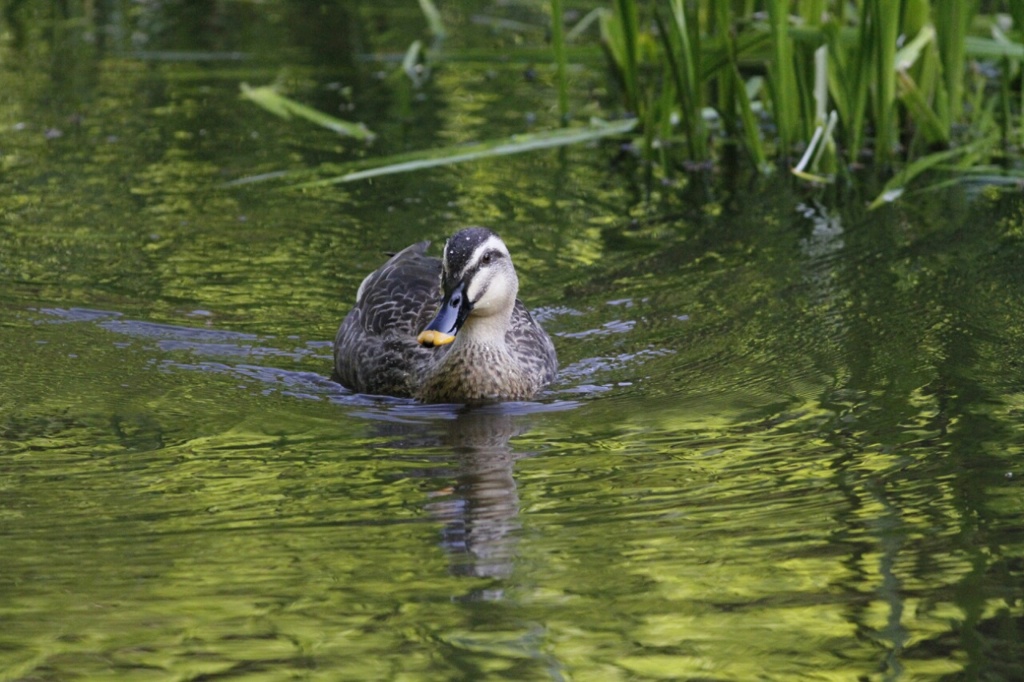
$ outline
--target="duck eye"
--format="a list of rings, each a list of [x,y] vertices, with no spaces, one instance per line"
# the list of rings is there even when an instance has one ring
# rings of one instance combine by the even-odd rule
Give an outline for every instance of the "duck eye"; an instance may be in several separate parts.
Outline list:
[[[492,254],[489,252],[483,255],[482,259],[481,259],[483,264],[490,264],[492,260]]]

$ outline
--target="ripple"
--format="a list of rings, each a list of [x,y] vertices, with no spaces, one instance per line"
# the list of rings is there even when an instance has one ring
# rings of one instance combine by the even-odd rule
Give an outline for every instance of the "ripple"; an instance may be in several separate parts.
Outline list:
[[[577,332],[557,332],[555,336],[567,338],[585,338],[591,336],[600,336],[612,334],[621,334],[630,332],[635,328],[636,322],[632,320],[613,320],[605,323],[599,328],[585,330]]]

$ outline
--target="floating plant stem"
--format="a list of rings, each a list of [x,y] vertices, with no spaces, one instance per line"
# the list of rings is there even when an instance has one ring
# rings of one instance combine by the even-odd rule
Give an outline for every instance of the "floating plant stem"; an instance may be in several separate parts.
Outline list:
[[[353,123],[327,114],[282,95],[270,86],[252,87],[243,82],[240,86],[242,97],[256,104],[265,110],[284,119],[295,117],[301,118],[340,134],[368,142],[373,140],[375,136],[363,123]]]

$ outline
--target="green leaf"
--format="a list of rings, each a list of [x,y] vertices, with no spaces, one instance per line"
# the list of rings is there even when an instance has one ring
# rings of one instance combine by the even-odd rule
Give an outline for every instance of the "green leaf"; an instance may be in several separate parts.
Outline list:
[[[420,88],[429,81],[431,70],[429,66],[426,62],[426,55],[421,41],[415,39],[410,45],[403,58],[401,65],[401,69],[416,88]]]
[[[771,169],[761,137],[761,131],[753,111],[750,97],[748,93],[747,86],[743,81],[738,69],[735,65],[730,69],[729,75],[733,81],[732,85],[745,137],[743,139],[745,147],[751,155],[757,169],[762,173],[767,174]]]
[[[793,40],[789,33],[789,3],[784,0],[769,0],[768,5],[769,24],[772,37],[773,54],[768,70],[775,122],[778,129],[781,151],[783,156],[789,153],[794,142],[799,138],[800,116],[799,92],[794,62]]]
[[[967,36],[964,41],[966,53],[972,57],[988,59],[1008,58],[1013,59],[1024,59],[1024,44],[1002,39],[985,38],[974,36]]]
[[[251,87],[243,82],[240,86],[242,97],[256,104],[271,113],[285,119],[290,119],[294,116],[301,118],[340,134],[368,142],[374,140],[375,136],[363,123],[354,123],[331,116],[280,94],[272,86]]]
[[[935,153],[925,156],[908,165],[887,182],[882,191],[868,207],[873,210],[884,204],[893,202],[905,192],[907,186],[913,179],[943,163],[955,158],[969,155],[985,146],[991,146],[995,141],[994,137],[980,140],[962,147]]]
[[[895,68],[899,71],[904,71],[910,68],[917,62],[926,47],[935,40],[936,34],[934,27],[930,25],[925,25],[918,33],[915,38],[906,44],[895,53]]]
[[[949,143],[948,127],[944,126],[940,118],[930,106],[925,96],[914,80],[907,72],[901,70],[898,74],[898,82],[900,87],[901,99],[908,110],[912,112],[914,121],[925,138],[930,143]]]
[[[559,117],[563,124],[568,121],[568,90],[566,44],[564,25],[564,14],[561,0],[550,0],[552,17],[551,24],[551,43],[556,65],[556,79],[558,87]]]
[[[582,143],[630,132],[637,126],[637,120],[631,119],[626,121],[518,135],[503,139],[487,141],[471,145],[433,149],[358,162],[341,166],[348,171],[334,177],[300,184],[295,187],[310,187],[323,186],[447,165]]]
[[[419,0],[419,4],[422,12],[427,22],[429,30],[434,37],[438,39],[443,39],[446,35],[446,30],[440,13],[436,6],[432,0]]]

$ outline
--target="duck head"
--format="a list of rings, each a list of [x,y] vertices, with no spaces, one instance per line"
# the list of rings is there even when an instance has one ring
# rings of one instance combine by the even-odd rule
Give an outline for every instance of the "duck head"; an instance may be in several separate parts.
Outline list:
[[[454,341],[460,331],[478,336],[497,335],[503,338],[512,313],[518,291],[518,280],[507,246],[494,232],[482,227],[469,227],[457,233],[446,241],[442,262],[442,301],[434,318],[418,336],[419,343],[429,347],[445,345]]]

